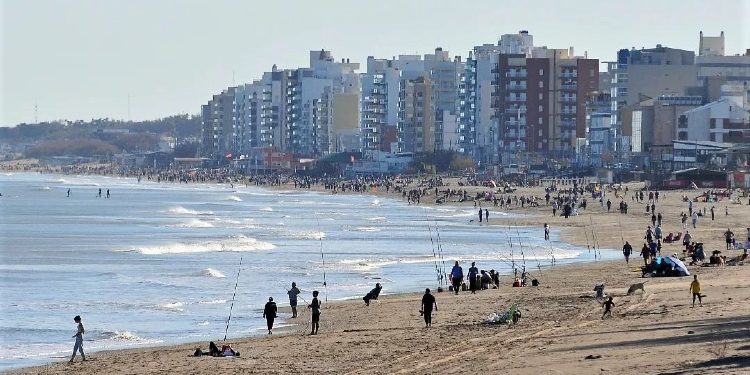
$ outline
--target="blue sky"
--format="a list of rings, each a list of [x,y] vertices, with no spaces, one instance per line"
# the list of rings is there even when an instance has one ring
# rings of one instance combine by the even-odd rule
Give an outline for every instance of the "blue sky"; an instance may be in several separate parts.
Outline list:
[[[387,57],[408,53],[428,53],[438,46],[465,57],[474,44],[496,43],[499,35],[525,29],[535,36],[535,44],[556,48],[575,47],[577,55],[587,51],[589,57],[612,61],[618,48],[651,47],[658,43],[675,48],[697,50],[699,29],[711,36],[725,30],[728,53],[740,53],[750,46],[750,0],[704,1],[683,0],[645,1],[558,0],[513,2],[505,1],[336,1],[120,0],[2,0],[2,20],[2,59],[0,127],[34,121],[34,106],[38,105],[38,120],[109,118],[128,119],[128,96],[132,120],[151,119],[178,113],[197,113],[210,96],[233,83],[251,82],[275,63],[282,67],[307,66],[308,50],[329,49],[337,59],[346,58],[363,63],[368,55]]]

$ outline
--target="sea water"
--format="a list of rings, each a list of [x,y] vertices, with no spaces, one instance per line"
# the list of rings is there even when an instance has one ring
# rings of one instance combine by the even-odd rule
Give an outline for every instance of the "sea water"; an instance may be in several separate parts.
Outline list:
[[[322,301],[360,297],[380,281],[384,294],[411,291],[438,286],[438,273],[449,272],[454,260],[462,261],[466,273],[471,261],[477,261],[477,268],[512,273],[512,268],[526,266],[533,276],[550,265],[553,254],[559,264],[594,260],[595,253],[560,242],[553,228],[550,241],[543,241],[543,228],[479,225],[475,207],[425,207],[381,197],[310,192],[303,190],[284,191],[225,184],[190,184],[138,182],[133,178],[49,175],[29,173],[1,173],[0,184],[0,370],[49,362],[71,355],[76,327],[72,317],[81,314],[86,330],[84,344],[86,351],[222,339],[234,292],[237,287],[228,338],[235,338],[263,333],[262,307],[270,296],[282,306],[288,305],[286,290],[294,280],[309,302],[312,290],[320,290]],[[490,217],[509,216],[490,206]],[[603,258],[613,257],[616,253],[602,251]]]

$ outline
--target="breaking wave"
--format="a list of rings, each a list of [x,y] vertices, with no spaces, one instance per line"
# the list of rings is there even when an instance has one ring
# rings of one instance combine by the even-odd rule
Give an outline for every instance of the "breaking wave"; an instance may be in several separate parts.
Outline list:
[[[276,248],[273,244],[267,242],[259,241],[255,238],[238,235],[227,239],[190,243],[174,243],[156,246],[150,246],[138,247],[128,250],[147,255],[176,254],[191,253],[222,252],[239,252],[269,250]]]
[[[207,268],[203,270],[199,273],[203,276],[209,277],[220,278],[225,278],[226,276],[221,272],[217,270],[211,268]]]

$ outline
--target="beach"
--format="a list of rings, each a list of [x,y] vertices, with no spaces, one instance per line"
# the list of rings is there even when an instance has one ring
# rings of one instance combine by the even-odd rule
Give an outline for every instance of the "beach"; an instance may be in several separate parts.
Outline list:
[[[645,284],[646,294],[624,295],[630,283],[644,281],[634,266],[626,267],[622,262],[610,261],[560,267],[540,275],[541,287],[511,288],[506,277],[500,289],[455,295],[445,292],[436,294],[438,307],[431,328],[425,328],[418,313],[421,294],[385,295],[368,307],[358,300],[324,305],[319,336],[307,336],[309,312],[304,308],[297,326],[269,337],[229,340],[231,346],[242,354],[236,358],[189,357],[197,346],[207,350],[207,343],[95,353],[88,362],[62,363],[10,372],[14,374],[214,374],[218,373],[259,374],[315,373],[338,374],[411,374],[452,373],[470,370],[491,373],[534,374],[591,374],[603,372],[617,374],[701,374],[712,373],[735,374],[747,373],[750,330],[747,301],[750,297],[749,278],[746,267],[706,268],[695,269],[707,296],[702,307],[690,308],[689,278],[653,278]],[[491,312],[507,308],[512,303],[518,303],[523,313],[519,323],[513,327],[479,324]],[[602,306],[593,298],[593,284],[604,282],[615,301],[613,318],[601,320]]]
[[[435,293],[439,309],[434,315],[434,326],[425,330],[418,312],[421,293],[389,294],[387,286],[380,300],[367,307],[358,299],[325,303],[319,336],[307,336],[309,312],[303,307],[301,317],[283,322],[290,325],[269,336],[227,340],[242,355],[238,358],[189,357],[197,346],[206,351],[209,342],[93,353],[89,362],[70,365],[62,363],[10,371],[14,373],[140,374],[159,373],[211,374],[216,373],[453,373],[466,370],[528,374],[551,373],[741,373],[750,371],[748,352],[750,335],[748,273],[745,266],[709,267],[689,266],[703,284],[704,306],[691,308],[689,288],[692,277],[641,279],[639,252],[647,225],[651,224],[644,205],[626,199],[630,207],[627,215],[616,213],[618,201],[612,193],[612,213],[590,198],[588,208],[568,219],[552,215],[549,206],[502,209],[519,215],[491,216],[489,223],[471,225],[501,229],[511,225],[525,226],[543,236],[543,223],[548,223],[565,241],[583,248],[621,249],[623,239],[631,242],[635,251],[628,266],[623,260],[595,260],[587,263],[530,269],[531,275],[542,283],[539,287],[511,288],[512,278],[502,275],[500,289],[469,294]],[[696,241],[704,242],[707,254],[724,248],[723,233],[729,226],[740,240],[750,219],[750,206],[721,203],[694,203],[695,210],[716,205],[717,219],[701,218],[696,229],[688,228]],[[656,210],[664,215],[663,233],[683,231],[677,215],[688,209],[681,196],[697,196],[701,191],[670,191],[660,197]],[[524,314],[518,324],[512,327],[479,324],[489,313],[506,309],[516,302]],[[613,319],[600,320],[603,308],[594,297],[593,286],[604,282],[605,292],[614,296]],[[512,195],[545,196],[540,187],[518,189]],[[625,297],[629,285],[645,281],[645,292]],[[665,244],[661,254],[683,253],[681,244]],[[473,201],[450,204],[474,208]],[[742,252],[734,250],[723,253],[731,258]],[[482,206],[494,211],[491,202],[481,202]],[[472,191],[484,191],[488,188],[471,187]],[[335,249],[335,241],[326,245]]]

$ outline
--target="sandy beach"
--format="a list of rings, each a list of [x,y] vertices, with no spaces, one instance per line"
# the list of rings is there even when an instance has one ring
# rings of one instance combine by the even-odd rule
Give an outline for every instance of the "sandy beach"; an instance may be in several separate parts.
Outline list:
[[[630,207],[627,215],[620,215],[612,193],[612,213],[589,198],[589,208],[572,218],[553,217],[549,207],[511,209],[528,215],[509,219],[490,217],[490,225],[520,225],[537,226],[542,237],[544,222],[561,231],[564,240],[584,247],[597,243],[601,249],[621,249],[623,239],[631,242],[635,251],[629,265],[622,260],[537,269],[531,274],[541,282],[541,287],[512,288],[510,276],[502,276],[500,289],[469,293],[436,293],[438,310],[434,315],[432,328],[425,328],[418,312],[421,293],[389,295],[386,289],[380,299],[367,308],[361,300],[325,303],[319,336],[308,336],[310,315],[306,308],[291,326],[271,336],[227,340],[242,355],[238,358],[189,357],[197,346],[207,350],[208,342],[173,346],[92,353],[88,362],[71,364],[61,363],[9,372],[15,374],[147,374],[160,373],[193,374],[247,373],[270,374],[304,373],[402,374],[455,373],[465,371],[522,374],[592,374],[596,373],[631,374],[737,374],[750,372],[750,278],[747,266],[708,267],[690,266],[691,273],[697,275],[703,286],[703,305],[692,308],[689,287],[692,278],[641,278],[639,251],[649,219],[644,206],[625,197]],[[705,242],[707,255],[713,250],[724,250],[724,230],[731,228],[739,240],[744,238],[750,221],[750,208],[745,197],[742,205],[722,203],[694,203],[694,210],[716,206],[716,221],[701,217],[696,229],[688,228],[696,241]],[[688,207],[681,199],[682,195],[697,196],[701,191],[667,191],[656,205],[664,217],[663,233],[683,231],[678,215]],[[490,313],[507,309],[513,303],[518,303],[524,316],[512,327],[480,324]],[[607,293],[614,296],[613,318],[601,320],[602,306],[594,297],[593,286],[603,281]],[[521,188],[512,194],[544,197],[542,188]],[[664,244],[662,254],[683,253],[681,244]],[[631,284],[644,282],[645,293],[625,294]],[[734,250],[722,253],[730,259],[742,253]],[[492,211],[491,202],[482,203]],[[488,188],[471,187],[478,192]]]

